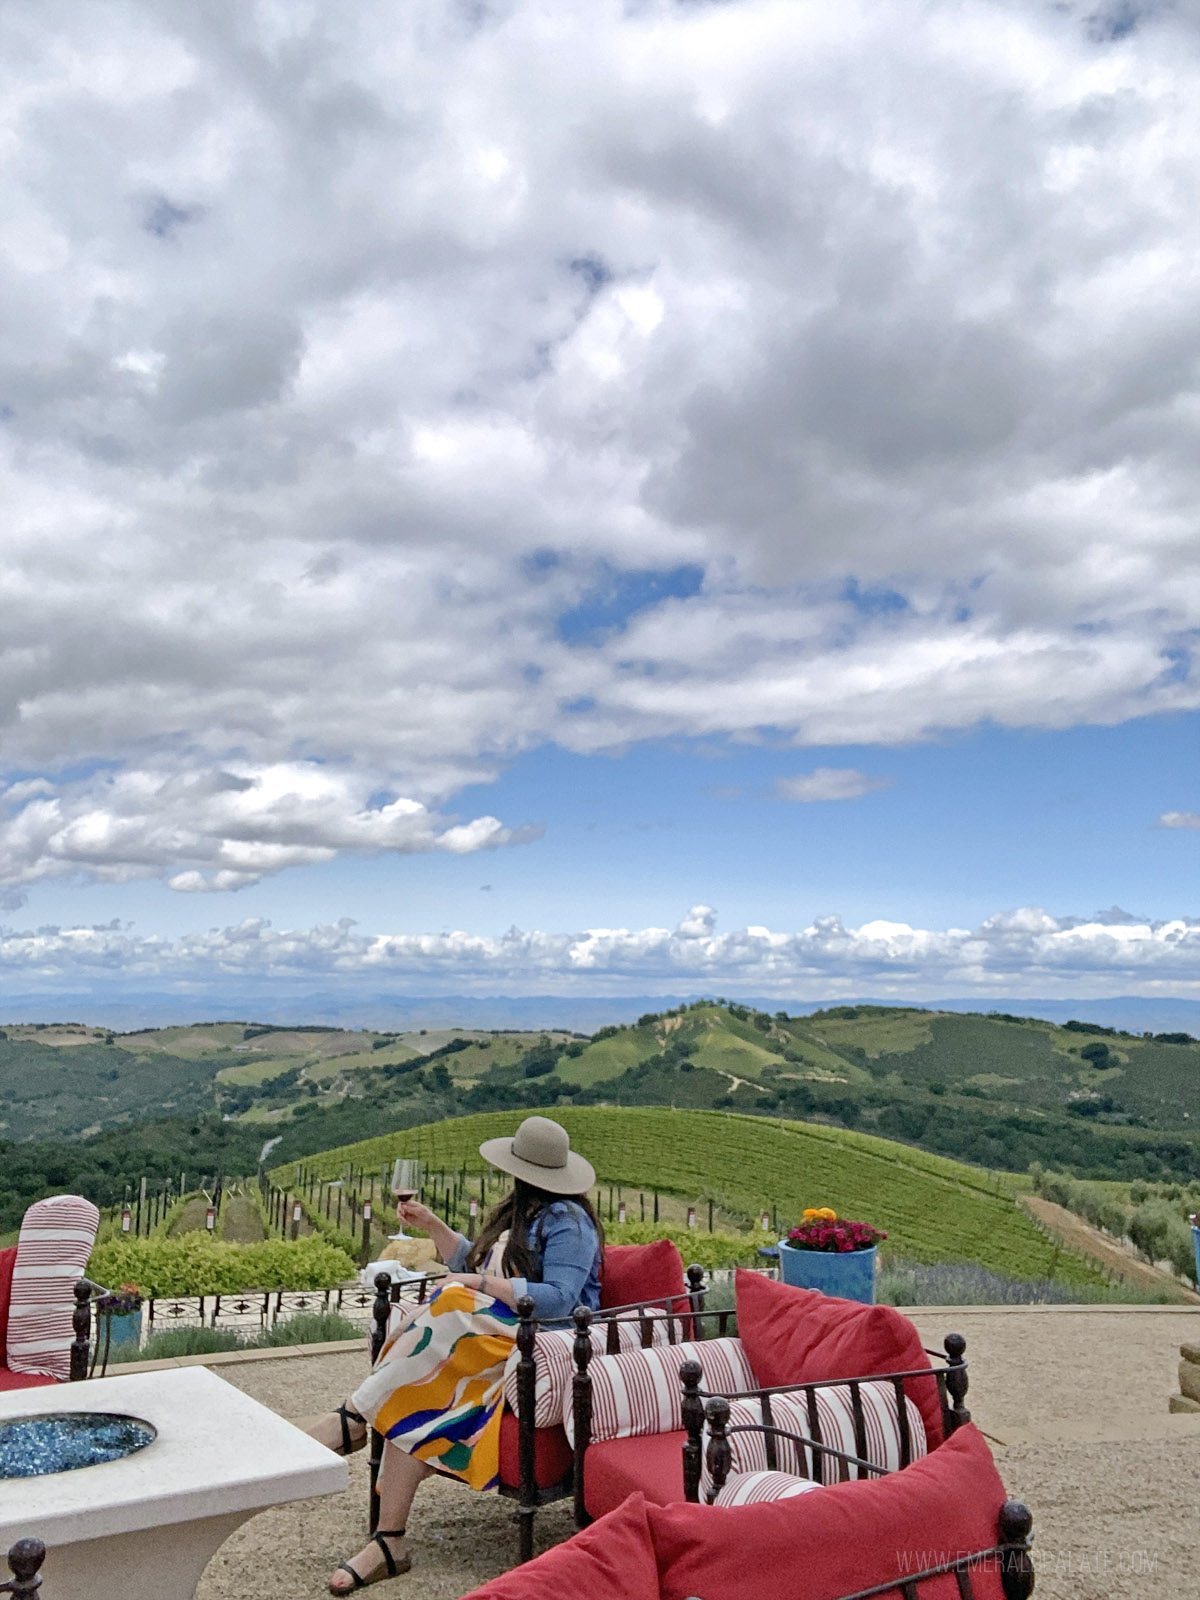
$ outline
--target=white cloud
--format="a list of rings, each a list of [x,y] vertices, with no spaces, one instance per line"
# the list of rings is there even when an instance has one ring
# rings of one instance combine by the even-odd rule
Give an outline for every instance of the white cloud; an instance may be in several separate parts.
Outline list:
[[[241,980],[336,979],[339,995],[416,992],[578,994],[679,992],[680,987],[801,998],[848,994],[892,996],[1037,994],[1046,997],[1113,991],[1200,996],[1200,918],[1137,923],[1118,910],[1091,918],[1055,917],[1037,907],[991,916],[974,929],[928,930],[882,919],[849,928],[836,916],[823,916],[792,932],[753,926],[721,934],[712,908],[698,905],[674,928],[596,928],[569,933],[511,930],[497,937],[466,933],[387,934],[362,932],[350,919],[306,930],[276,930],[261,918],[176,938],[146,937],[121,926],[0,930],[0,971],[10,985],[62,987],[101,975],[114,982],[201,994]]]
[[[52,871],[161,873],[182,888],[229,886],[324,851],[409,848],[416,823],[374,816],[377,790],[432,806],[547,739],[584,752],[641,738],[782,730],[799,744],[894,743],[980,722],[1055,728],[1199,706],[1200,544],[1196,539],[1200,220],[1191,176],[1200,157],[1200,29],[1184,9],[1155,8],[1127,32],[1098,25],[1095,5],[1023,0],[850,0],[835,8],[756,0],[713,6],[524,0],[485,10],[419,0],[322,9],[53,0],[0,15],[0,294],[8,312],[0,373],[0,734],[10,775],[49,787],[2,840],[10,883]],[[213,798],[192,828],[171,790],[239,765],[252,773],[317,763],[343,795],[289,840],[225,831]],[[699,566],[699,593],[660,603],[590,643],[566,645],[555,625],[607,572]],[[88,802],[72,773],[100,765],[144,799]],[[446,850],[498,841],[485,821],[434,830]]]
[[[1169,829],[1200,829],[1200,814],[1193,812],[1186,812],[1171,811],[1162,814],[1158,820],[1158,826]]]
[[[873,791],[888,787],[891,779],[871,777],[856,769],[819,767],[809,773],[776,779],[775,792],[779,798],[800,803],[854,799]]]
[[[48,795],[44,787],[17,783],[0,795],[10,814],[0,822],[0,880],[13,886],[80,874],[108,883],[166,874],[169,887],[184,892],[236,890],[289,867],[328,861],[338,854],[416,853],[437,850],[458,854],[523,842],[538,835],[538,828],[509,829],[490,815],[452,826],[415,799],[372,797],[366,774],[355,780],[310,762],[260,767],[235,762],[223,769],[179,773],[161,769],[128,769],[75,781]]]

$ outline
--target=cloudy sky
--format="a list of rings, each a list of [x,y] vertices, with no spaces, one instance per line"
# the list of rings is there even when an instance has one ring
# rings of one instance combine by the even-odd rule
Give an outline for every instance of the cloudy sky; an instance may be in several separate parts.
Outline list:
[[[1200,667],[1200,205],[1200,22],[1165,0],[381,0],[17,1],[0,12],[0,465],[4,519],[0,553],[0,990],[164,988],[302,976],[416,992],[664,992],[1200,995]]]

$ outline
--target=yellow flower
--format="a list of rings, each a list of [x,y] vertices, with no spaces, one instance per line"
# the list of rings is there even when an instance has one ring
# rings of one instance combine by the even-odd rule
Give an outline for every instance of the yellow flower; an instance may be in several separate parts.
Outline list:
[[[828,1220],[836,1220],[837,1212],[828,1208],[808,1208],[803,1211],[803,1221],[810,1221],[819,1219]]]

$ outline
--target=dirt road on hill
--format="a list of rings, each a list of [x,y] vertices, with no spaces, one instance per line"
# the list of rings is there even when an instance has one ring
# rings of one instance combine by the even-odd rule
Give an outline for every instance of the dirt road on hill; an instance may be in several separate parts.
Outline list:
[[[1067,1209],[1036,1195],[1023,1195],[1021,1201],[1032,1217],[1045,1226],[1066,1245],[1089,1255],[1113,1272],[1124,1282],[1138,1287],[1170,1291],[1181,1303],[1200,1304],[1200,1296],[1186,1288],[1174,1277],[1138,1257],[1134,1252]]]

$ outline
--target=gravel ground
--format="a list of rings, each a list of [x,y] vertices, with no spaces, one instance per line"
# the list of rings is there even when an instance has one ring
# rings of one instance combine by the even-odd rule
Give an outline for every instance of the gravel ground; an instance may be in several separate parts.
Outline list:
[[[1200,1600],[1200,1417],[1167,1416],[1180,1343],[1200,1337],[1200,1312],[1134,1308],[1102,1311],[1023,1307],[920,1311],[913,1314],[926,1344],[936,1347],[951,1328],[966,1335],[972,1372],[968,1404],[991,1441],[1007,1489],[1034,1509],[1037,1600]],[[272,1509],[257,1516],[230,1539],[210,1564],[197,1594],[203,1600],[316,1600],[337,1561],[361,1546],[365,1527],[366,1461],[362,1453],[351,1462],[351,1486],[347,1494]],[[510,1503],[436,1479],[422,1486],[411,1525],[414,1571],[379,1587],[382,1600],[453,1600],[513,1563],[516,1537]],[[287,1360],[218,1365],[222,1376],[273,1409],[302,1423],[354,1388],[365,1366],[360,1354],[338,1353]],[[538,1513],[539,1549],[570,1535],[572,1522],[562,1503]]]

